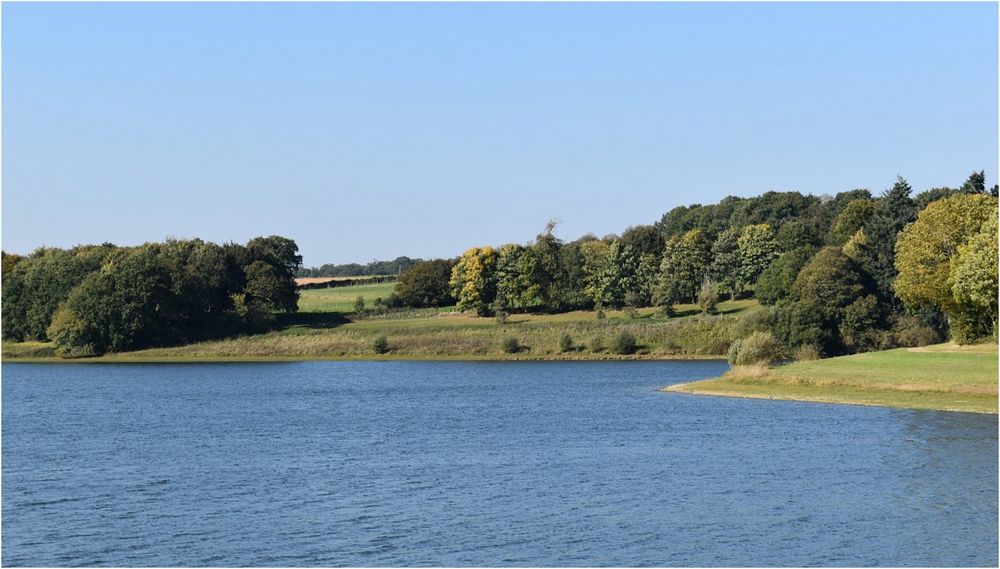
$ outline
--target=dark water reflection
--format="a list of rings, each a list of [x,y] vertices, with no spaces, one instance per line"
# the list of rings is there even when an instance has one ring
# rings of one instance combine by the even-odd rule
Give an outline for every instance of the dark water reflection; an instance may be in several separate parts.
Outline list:
[[[2,561],[4,565],[214,565],[372,565],[689,566],[800,565],[997,565],[997,416],[701,397],[656,392],[658,386],[717,375],[726,368],[721,362],[515,363],[310,362],[286,364],[127,365],[3,365]]]

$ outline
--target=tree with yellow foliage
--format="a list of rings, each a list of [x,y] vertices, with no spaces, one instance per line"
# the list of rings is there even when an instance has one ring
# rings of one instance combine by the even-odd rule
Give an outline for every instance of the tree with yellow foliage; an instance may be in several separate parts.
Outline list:
[[[906,303],[912,305],[935,305],[947,315],[953,339],[960,343],[974,342],[990,334],[995,317],[995,309],[991,311],[981,302],[972,301],[971,290],[984,288],[973,284],[974,279],[988,281],[996,291],[996,264],[993,262],[992,274],[981,275],[974,267],[990,264],[973,259],[978,248],[970,243],[993,220],[993,236],[987,235],[979,239],[996,243],[997,198],[982,194],[959,194],[930,203],[900,234],[895,245],[895,264],[898,274],[893,286],[896,295]],[[969,259],[962,263],[963,252]],[[991,253],[996,260],[996,247]]]
[[[496,275],[497,253],[491,246],[470,248],[464,253],[452,270],[450,282],[453,296],[457,299],[457,306],[461,311],[470,310],[481,316],[488,316],[492,311],[497,288]]]

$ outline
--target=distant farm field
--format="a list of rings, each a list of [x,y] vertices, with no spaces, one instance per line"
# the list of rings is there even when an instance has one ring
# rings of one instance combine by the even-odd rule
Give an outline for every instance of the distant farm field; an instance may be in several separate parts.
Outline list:
[[[305,290],[300,292],[300,298],[298,304],[300,312],[329,312],[350,313],[354,312],[354,305],[358,296],[364,297],[366,308],[371,308],[376,298],[386,299],[394,290],[397,283],[383,283]]]

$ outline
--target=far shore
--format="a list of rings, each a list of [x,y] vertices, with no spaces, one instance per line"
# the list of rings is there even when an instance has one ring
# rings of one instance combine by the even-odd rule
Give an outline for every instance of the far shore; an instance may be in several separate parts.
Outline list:
[[[564,356],[542,355],[537,356],[512,354],[508,356],[493,355],[429,356],[403,355],[359,356],[263,356],[257,357],[235,356],[133,356],[126,353],[87,358],[35,357],[5,357],[0,359],[0,363],[57,364],[134,364],[157,363],[265,363],[327,361],[416,361],[423,362],[446,361],[495,362],[557,362],[572,361],[576,362],[597,361],[724,361],[725,357],[709,355],[683,354],[667,356],[652,354],[620,355],[575,355],[569,354]]]
[[[736,338],[739,316],[760,308],[752,299],[720,302],[718,315],[702,315],[694,305],[683,305],[669,318],[648,307],[632,312],[608,310],[601,319],[594,310],[552,314],[513,314],[503,321],[445,310],[394,311],[385,314],[369,313],[361,317],[344,312],[340,305],[317,305],[318,300],[330,296],[325,289],[303,292],[303,305],[328,312],[303,312],[281,316],[276,329],[268,332],[174,346],[156,347],[83,358],[61,358],[52,342],[2,342],[2,362],[44,362],[117,363],[337,361],[378,360],[451,361],[535,361],[678,360],[724,359],[730,343]],[[633,339],[625,348],[615,344],[624,335]],[[343,296],[344,290],[330,288]]]

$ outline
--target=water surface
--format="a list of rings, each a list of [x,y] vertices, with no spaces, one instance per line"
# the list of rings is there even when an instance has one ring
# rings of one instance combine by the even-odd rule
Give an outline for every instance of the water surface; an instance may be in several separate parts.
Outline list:
[[[727,368],[723,362],[537,362],[533,363],[305,362],[274,364],[119,365],[2,364],[2,565],[228,566],[377,565],[542,566],[997,565],[997,416],[693,396],[656,392],[661,385],[715,376]]]

